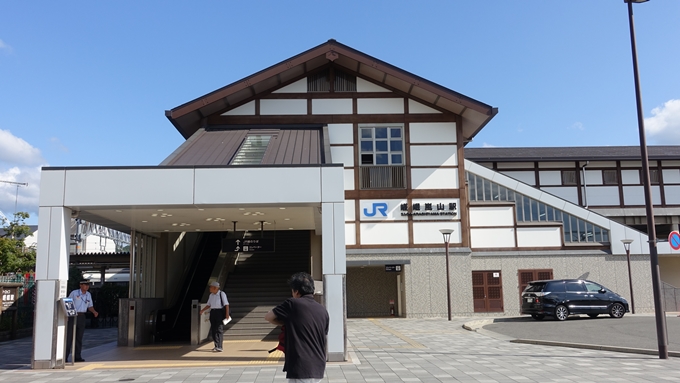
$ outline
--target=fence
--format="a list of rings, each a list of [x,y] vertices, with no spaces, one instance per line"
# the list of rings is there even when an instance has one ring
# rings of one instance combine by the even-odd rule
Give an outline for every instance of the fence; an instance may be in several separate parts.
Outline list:
[[[662,281],[662,291],[664,303],[665,311],[668,312],[676,312],[680,311],[680,289],[674,286]]]

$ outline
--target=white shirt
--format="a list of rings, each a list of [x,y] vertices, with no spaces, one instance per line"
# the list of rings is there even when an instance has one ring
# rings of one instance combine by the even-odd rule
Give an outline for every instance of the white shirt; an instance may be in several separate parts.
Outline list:
[[[78,289],[71,292],[69,296],[74,302],[75,308],[78,313],[83,313],[87,312],[89,307],[93,307],[93,304],[91,295],[88,291],[84,293],[79,289]]]
[[[211,293],[207,301],[207,305],[209,305],[211,309],[220,309],[229,304],[227,297],[225,292],[219,289],[217,293]]]

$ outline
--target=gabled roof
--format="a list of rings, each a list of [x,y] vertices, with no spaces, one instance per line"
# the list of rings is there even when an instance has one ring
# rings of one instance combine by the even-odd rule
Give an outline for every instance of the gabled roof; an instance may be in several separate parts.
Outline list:
[[[533,161],[630,161],[641,160],[640,146],[592,146],[590,147],[502,147],[480,148],[466,148],[464,153],[465,158],[477,162],[491,161],[502,162]],[[653,160],[680,160],[680,146],[648,146],[648,159]]]
[[[330,62],[343,67],[387,88],[401,92],[414,99],[463,116],[463,136],[469,140],[480,131],[497,113],[497,109],[377,59],[331,39],[327,42],[290,58],[261,71],[165,112],[166,116],[184,137],[188,138],[201,127],[204,118],[216,113],[226,111],[258,96],[265,95],[302,77],[306,74]]]

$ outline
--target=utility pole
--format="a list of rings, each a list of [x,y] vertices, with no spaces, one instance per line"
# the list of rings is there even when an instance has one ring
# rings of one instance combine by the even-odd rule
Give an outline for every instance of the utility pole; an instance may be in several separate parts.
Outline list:
[[[9,181],[0,180],[0,182],[9,184],[16,185],[15,204],[15,209],[14,213],[15,219],[16,220],[17,209],[18,197],[18,192],[19,186],[28,186],[28,183],[24,183]]]

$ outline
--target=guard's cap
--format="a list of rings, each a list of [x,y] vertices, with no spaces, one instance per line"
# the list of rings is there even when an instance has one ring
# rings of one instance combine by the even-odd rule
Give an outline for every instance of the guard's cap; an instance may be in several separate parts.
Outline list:
[[[220,285],[218,282],[213,282],[208,286],[213,287],[218,287],[219,289]]]
[[[78,283],[81,284],[88,284],[91,282],[88,280],[82,280]]]

